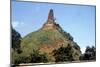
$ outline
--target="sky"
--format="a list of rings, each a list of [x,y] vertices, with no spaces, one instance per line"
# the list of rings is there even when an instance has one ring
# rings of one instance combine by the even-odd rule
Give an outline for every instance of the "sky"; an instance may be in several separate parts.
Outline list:
[[[11,16],[12,14],[11,20],[12,18],[11,22],[14,29],[20,33],[22,37],[26,36],[29,33],[37,30],[41,28],[43,24],[47,21],[48,13],[50,9],[53,9],[54,13],[54,17],[57,19],[55,20],[62,28],[62,29],[71,34],[71,35],[74,39],[75,43],[76,41],[77,43],[81,48],[83,52],[84,51],[86,47],[87,46],[91,46],[95,45],[95,22],[96,24],[95,19],[95,6],[80,5],[64,4],[59,4],[43,3],[27,2],[18,2],[12,1],[12,12]]]

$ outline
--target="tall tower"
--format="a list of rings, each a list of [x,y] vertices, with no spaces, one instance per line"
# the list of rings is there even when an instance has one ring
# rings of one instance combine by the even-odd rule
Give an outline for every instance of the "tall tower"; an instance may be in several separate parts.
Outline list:
[[[53,9],[50,9],[48,16],[47,23],[54,23],[54,16]]]
[[[44,24],[42,28],[44,30],[53,29],[57,28],[55,26],[54,16],[53,9],[50,9],[49,13],[48,14],[48,18],[45,24]]]

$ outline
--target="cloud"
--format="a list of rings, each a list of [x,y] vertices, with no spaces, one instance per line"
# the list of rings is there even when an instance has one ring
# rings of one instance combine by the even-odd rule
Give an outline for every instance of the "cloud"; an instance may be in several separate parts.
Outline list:
[[[13,28],[17,28],[24,25],[24,22],[14,21],[12,23]]]
[[[86,49],[84,46],[82,49],[81,47],[82,54],[85,53],[85,49]]]

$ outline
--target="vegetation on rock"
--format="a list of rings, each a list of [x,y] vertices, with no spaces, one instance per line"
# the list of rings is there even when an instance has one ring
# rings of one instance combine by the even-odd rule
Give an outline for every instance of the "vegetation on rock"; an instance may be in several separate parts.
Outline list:
[[[70,34],[70,33],[65,32],[60,26],[60,25],[55,23],[53,14],[53,10],[50,10],[50,11],[49,15],[48,20],[43,26],[40,30],[33,32],[29,33],[29,34],[22,38],[21,37],[20,33],[19,33],[15,30],[12,28],[12,62],[13,64],[30,63],[40,63],[57,62],[67,62],[76,61],[91,60],[95,60],[96,56],[96,51],[95,47],[89,48],[91,47],[87,47],[85,53],[83,54],[81,54],[80,46],[75,42],[74,43],[74,39]]]
[[[72,47],[68,44],[68,46],[66,47],[61,46],[61,47],[56,50],[53,50],[53,54],[55,55],[53,55],[55,58],[55,62],[64,62],[68,61],[66,62],[74,61],[73,51]]]
[[[83,53],[80,59],[81,60],[85,61],[85,60],[89,61],[90,60],[96,60],[96,49],[93,45],[92,47],[88,46],[87,45],[84,55]]]

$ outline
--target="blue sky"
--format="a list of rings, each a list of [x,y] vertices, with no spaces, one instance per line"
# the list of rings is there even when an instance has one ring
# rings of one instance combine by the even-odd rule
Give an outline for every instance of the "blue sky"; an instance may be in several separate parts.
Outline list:
[[[12,24],[13,26],[21,35],[23,37],[29,33],[37,30],[41,28],[44,23],[46,22],[48,15],[49,10],[52,9],[54,10],[54,15],[56,19],[56,23],[60,24],[60,25],[66,32],[70,33],[73,37],[75,42],[77,42],[79,46],[83,49],[87,46],[89,45],[90,46],[95,45],[95,6],[90,6],[74,5],[62,4],[58,4],[42,3],[26,2],[17,2],[13,1],[12,4]]]

